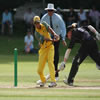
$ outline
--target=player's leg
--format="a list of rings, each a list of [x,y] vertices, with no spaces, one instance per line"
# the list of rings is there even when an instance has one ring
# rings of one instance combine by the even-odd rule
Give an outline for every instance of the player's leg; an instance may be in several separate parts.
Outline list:
[[[72,63],[72,65],[67,81],[66,79],[64,83],[65,83],[69,85],[73,85],[74,79],[78,71],[79,67],[79,66],[84,60],[88,55],[86,50],[84,46],[82,46],[79,50],[77,55],[75,57]]]
[[[56,74],[55,72],[55,77],[59,77],[57,70],[58,70],[59,57],[59,49],[60,41],[56,42],[54,42],[54,52],[55,50],[54,57],[54,63]]]
[[[48,55],[48,65],[50,73],[51,81],[56,82],[55,78],[55,74],[54,63],[53,64],[54,58],[54,46],[52,46],[52,47],[47,50],[49,50]]]
[[[42,82],[46,82],[45,76],[44,76],[43,72],[47,59],[47,54],[46,50],[42,49],[44,50],[40,50],[39,53],[39,61],[38,70],[37,71],[40,76],[40,78]]]
[[[49,70],[50,74],[51,82],[49,85],[49,87],[53,87],[57,85],[56,82],[55,78],[55,74],[54,63],[53,64],[54,60],[54,46],[50,46],[52,47],[48,48],[49,52],[48,53],[48,62]]]

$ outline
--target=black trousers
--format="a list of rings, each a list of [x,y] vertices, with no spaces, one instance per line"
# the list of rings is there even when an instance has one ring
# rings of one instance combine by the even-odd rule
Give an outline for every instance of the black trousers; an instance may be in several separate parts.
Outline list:
[[[68,83],[73,82],[74,82],[75,75],[77,74],[79,67],[79,66],[84,60],[87,56],[90,56],[100,67],[100,54],[98,50],[98,48],[96,42],[92,37],[91,39],[84,42],[81,46],[73,61],[72,65],[68,78]]]
[[[55,71],[59,70],[58,69],[59,57],[59,50],[60,40],[56,42],[54,42],[54,52],[55,50],[54,57],[54,61]],[[59,76],[57,71],[55,74],[55,77],[58,77]]]

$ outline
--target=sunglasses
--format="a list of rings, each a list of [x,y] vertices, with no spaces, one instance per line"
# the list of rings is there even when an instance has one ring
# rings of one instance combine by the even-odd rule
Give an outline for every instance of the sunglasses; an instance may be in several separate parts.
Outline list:
[[[41,22],[34,22],[34,24],[39,24]]]
[[[55,10],[48,10],[48,12],[53,12]]]

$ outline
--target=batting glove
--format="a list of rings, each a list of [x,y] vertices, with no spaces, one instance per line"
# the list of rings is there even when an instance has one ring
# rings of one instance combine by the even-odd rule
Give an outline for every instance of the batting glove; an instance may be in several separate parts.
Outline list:
[[[59,70],[63,71],[66,65],[65,66],[65,62],[61,62],[61,65],[59,66]]]

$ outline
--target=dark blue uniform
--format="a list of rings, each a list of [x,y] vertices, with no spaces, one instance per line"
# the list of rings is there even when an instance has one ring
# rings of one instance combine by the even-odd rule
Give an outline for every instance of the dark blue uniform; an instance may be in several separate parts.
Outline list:
[[[76,43],[80,43],[81,45],[81,46],[78,51],[78,52],[75,57],[73,61],[71,69],[69,75],[68,79],[68,83],[73,83],[74,79],[75,76],[78,71],[79,66],[84,60],[87,56],[90,56],[96,63],[97,64],[100,66],[100,53],[99,53],[95,38],[92,36],[91,35],[89,32],[88,27],[79,27],[81,28],[77,28],[73,29],[72,34],[72,36],[69,46],[67,47],[72,49]]]

